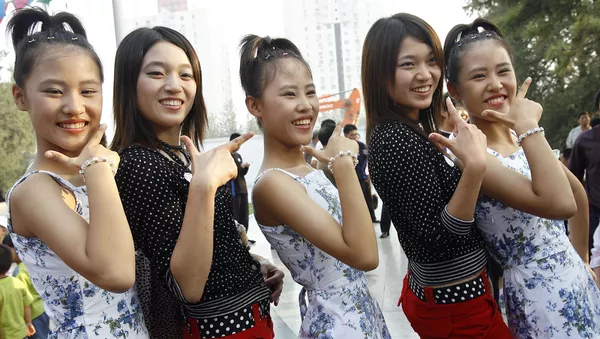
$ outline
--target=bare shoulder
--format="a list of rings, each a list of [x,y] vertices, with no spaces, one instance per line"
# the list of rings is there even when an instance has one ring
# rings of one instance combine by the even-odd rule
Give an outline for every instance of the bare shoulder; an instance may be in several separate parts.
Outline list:
[[[305,193],[303,186],[287,174],[276,170],[270,170],[261,177],[255,184],[252,190],[254,210],[257,221],[263,225],[269,225],[273,226],[282,224],[277,215],[282,206],[288,205],[288,200],[292,197],[304,192]]]
[[[61,197],[61,186],[49,175],[42,173],[36,173],[31,175],[18,185],[14,189],[11,193],[10,198],[11,207],[17,207],[23,204],[31,204],[37,201]]]

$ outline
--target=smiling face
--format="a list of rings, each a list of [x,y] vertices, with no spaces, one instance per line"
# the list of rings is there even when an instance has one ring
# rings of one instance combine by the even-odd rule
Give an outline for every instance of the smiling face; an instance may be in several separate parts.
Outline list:
[[[489,109],[504,113],[510,111],[510,106],[516,95],[517,86],[516,78],[508,52],[497,40],[486,40],[474,43],[460,57],[460,66],[457,84],[449,84],[449,90],[455,98],[461,100],[472,119],[485,119],[480,115],[484,110]]]
[[[85,51],[78,47],[54,46],[46,52],[47,57],[40,58],[35,67],[25,81],[23,89],[13,85],[13,94],[16,105],[19,109],[29,112],[32,123],[37,136],[38,151],[55,150],[70,156],[75,156],[79,154],[99,125],[102,111],[102,83],[98,66],[92,57]]]
[[[256,110],[251,110],[253,114],[259,118],[266,135],[270,135],[288,145],[307,145],[312,138],[313,129],[319,112],[319,103],[311,73],[303,62],[291,57],[276,60],[277,65],[273,65],[276,69],[273,78],[268,80]]]
[[[194,102],[197,87],[191,64],[184,50],[168,42],[161,41],[152,46],[143,58],[142,65],[137,84],[137,102],[140,112],[152,125],[158,136],[163,131],[178,130],[191,109]]]
[[[441,70],[436,62],[434,53],[430,46],[412,37],[407,37],[401,44],[398,55],[394,81],[391,95],[395,102],[409,109],[412,115],[418,116],[418,111],[429,107],[441,76]]]

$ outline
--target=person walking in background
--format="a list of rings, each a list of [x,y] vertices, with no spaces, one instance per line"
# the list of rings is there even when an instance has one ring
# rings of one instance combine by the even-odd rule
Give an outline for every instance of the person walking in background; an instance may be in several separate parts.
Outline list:
[[[385,238],[389,237],[389,232],[392,224],[390,216],[385,205],[385,204],[382,203],[382,209],[380,225],[381,233],[380,238]]]
[[[586,112],[581,112],[578,117],[578,121],[579,125],[571,130],[566,140],[566,148],[573,148],[575,142],[581,133],[587,131],[591,128],[590,125],[591,118],[590,113]]]
[[[32,297],[24,283],[18,279],[11,276],[6,275],[12,263],[12,250],[7,246],[1,243],[0,248],[0,338],[5,339],[23,339],[34,335],[36,331],[32,321],[32,315],[31,311]]]
[[[345,137],[356,141],[359,145],[358,158],[358,164],[355,168],[361,187],[363,195],[368,207],[372,222],[377,223],[380,221],[376,219],[372,193],[371,192],[371,182],[367,173],[368,159],[368,148],[363,142],[359,141],[360,137],[357,127],[352,124],[344,125],[343,132]]]
[[[232,153],[232,155],[237,167],[237,176],[230,181],[232,189],[232,193],[234,198],[234,219],[244,226],[246,233],[248,232],[249,222],[249,210],[247,184],[245,178],[245,176],[248,172],[250,164],[243,161],[242,156],[236,151]],[[241,136],[239,133],[232,133],[229,140],[231,141]],[[256,241],[248,239],[248,243],[252,244],[256,243]]]
[[[594,124],[594,127],[581,134],[574,143],[569,162],[569,169],[585,186],[589,204],[589,249],[593,248],[594,244],[593,240],[595,232],[600,222],[600,126]]]
[[[49,318],[45,311],[43,301],[33,285],[28,271],[26,266],[18,257],[13,244],[11,236],[5,236],[2,243],[10,248],[12,253],[12,262],[16,264],[16,269],[12,272],[12,276],[18,279],[26,286],[28,291],[32,297],[31,312],[32,323],[35,328],[35,334],[27,336],[30,339],[47,339],[49,332]]]

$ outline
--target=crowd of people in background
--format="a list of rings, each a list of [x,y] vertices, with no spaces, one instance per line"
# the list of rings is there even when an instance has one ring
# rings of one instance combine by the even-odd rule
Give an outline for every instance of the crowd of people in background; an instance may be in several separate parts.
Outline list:
[[[386,319],[369,286],[366,273],[380,265],[374,224],[380,222],[381,238],[388,238],[392,223],[409,264],[398,302],[415,332],[422,338],[600,338],[600,229],[600,90],[594,98],[594,114],[581,113],[560,154],[553,152],[539,123],[543,106],[527,98],[531,77],[518,84],[509,43],[495,24],[482,19],[453,27],[443,44],[430,24],[412,14],[399,13],[374,22],[364,41],[361,73],[367,122],[364,143],[355,125],[324,119],[317,131],[319,104],[311,68],[296,45],[288,39],[246,35],[240,42],[240,77],[247,109],[263,130],[264,158],[250,194],[258,227],[301,289],[298,301],[301,318],[299,338],[391,338]],[[37,152],[32,165],[7,193],[8,218],[0,219],[0,338],[257,338],[266,339],[275,337],[270,308],[279,304],[285,274],[273,264],[250,251],[247,175],[249,165],[237,151],[253,134],[233,134],[226,144],[201,152],[208,121],[202,85],[201,63],[187,37],[169,27],[138,28],[127,35],[119,45],[115,56],[113,108],[116,131],[110,146],[105,143],[105,125],[101,124],[104,70],[81,22],[70,13],[50,14],[39,8],[19,9],[7,24],[15,52],[13,97],[16,107],[29,114],[36,134]],[[382,204],[381,221],[374,215],[378,203]]]

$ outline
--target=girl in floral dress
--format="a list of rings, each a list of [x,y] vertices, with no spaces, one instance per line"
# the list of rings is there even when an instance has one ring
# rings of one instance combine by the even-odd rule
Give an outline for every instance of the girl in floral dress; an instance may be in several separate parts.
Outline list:
[[[511,186],[510,182],[499,176],[482,184],[482,196],[479,200],[475,215],[476,223],[482,231],[491,255],[503,266],[507,315],[509,327],[516,338],[600,338],[600,293],[589,271],[586,227],[587,201],[583,188],[576,178],[558,162],[547,144],[544,148],[534,148],[536,143],[544,142],[541,128],[537,124],[543,110],[523,97],[531,79],[517,92],[515,75],[512,65],[510,50],[498,29],[487,21],[479,19],[470,25],[457,25],[449,34],[445,43],[446,69],[449,91],[454,98],[461,101],[467,109],[472,122],[487,135],[488,153],[503,165],[531,179],[509,197],[502,197],[489,193],[492,185]],[[579,208],[569,225],[573,224],[572,235],[577,252],[566,235],[563,223],[552,207],[546,204],[538,204],[526,192],[528,185],[535,190],[556,189],[568,196],[573,192]],[[537,119],[515,123],[509,127],[516,117],[524,114],[526,110],[537,112]]]
[[[36,134],[37,154],[29,170],[7,194],[9,217],[8,228],[18,255],[29,271],[33,285],[43,299],[46,311],[52,321],[49,338],[149,338],[133,286],[135,277],[135,258],[133,241],[115,182],[114,173],[119,163],[119,156],[104,147],[101,142],[106,126],[99,126],[102,107],[102,88],[103,74],[100,60],[87,40],[85,31],[79,21],[72,14],[62,13],[51,16],[43,10],[31,8],[19,11],[8,23],[16,53],[13,93],[15,103],[19,109],[29,113]],[[41,22],[41,30],[35,30]]]
[[[378,251],[372,222],[364,199],[357,199],[363,193],[354,169],[358,143],[340,135],[342,125],[338,124],[325,150],[318,150],[308,147],[303,148],[320,161],[328,164],[335,177],[338,189],[334,187],[321,171],[316,171],[304,161],[302,145],[307,145],[311,140],[313,127],[317,120],[319,106],[310,68],[295,45],[287,39],[274,39],[249,35],[242,40],[240,74],[241,82],[246,94],[246,107],[257,118],[264,131],[264,160],[253,190],[254,211],[261,230],[292,274],[295,281],[303,286],[299,299],[302,319],[299,337],[304,338],[390,338],[381,310],[369,291],[364,271],[376,268],[378,264]]]

